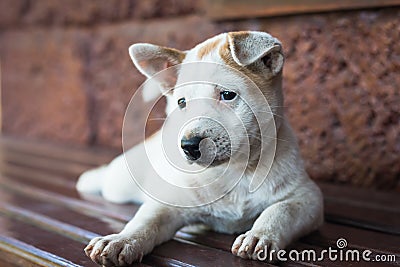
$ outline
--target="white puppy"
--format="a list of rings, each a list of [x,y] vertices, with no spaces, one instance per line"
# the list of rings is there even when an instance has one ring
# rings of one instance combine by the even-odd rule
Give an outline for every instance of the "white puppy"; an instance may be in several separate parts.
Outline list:
[[[142,143],[134,147],[105,166],[83,173],[78,182],[77,189],[82,192],[100,192],[107,200],[120,203],[130,201],[144,203],[133,218],[120,233],[93,239],[85,249],[86,254],[94,261],[105,266],[124,266],[140,260],[156,246],[172,238],[178,229],[191,224],[204,224],[217,231],[225,233],[241,233],[231,247],[232,253],[241,257],[256,260],[266,248],[276,250],[283,249],[294,240],[318,228],[323,220],[323,202],[320,190],[309,178],[301,161],[296,140],[283,113],[283,99],[281,87],[283,60],[281,43],[266,32],[226,32],[212,38],[187,51],[183,51],[147,44],[135,44],[130,47],[129,53],[137,69],[149,78],[153,77],[167,99],[167,119],[162,129]],[[151,88],[145,88],[143,94],[148,100],[156,96]],[[166,71],[156,74],[172,66]]]

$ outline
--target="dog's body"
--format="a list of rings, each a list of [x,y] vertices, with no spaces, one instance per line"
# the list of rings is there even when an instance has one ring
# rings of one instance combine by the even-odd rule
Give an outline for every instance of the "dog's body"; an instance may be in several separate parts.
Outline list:
[[[246,75],[259,89],[271,107],[270,114],[273,119],[255,128],[256,116],[249,114],[260,106],[255,92],[250,90],[251,84],[238,78],[232,84],[237,88],[235,93],[210,85],[195,86],[164,92],[167,98],[166,114],[172,114],[177,108],[176,100],[182,110],[189,113],[192,101],[194,107],[196,98],[213,99],[212,103],[204,102],[201,107],[209,117],[219,119],[223,110],[222,103],[243,122],[249,147],[247,158],[242,156],[244,136],[232,136],[229,128],[238,129],[237,125],[229,125],[224,128],[201,118],[183,126],[181,146],[188,160],[206,168],[193,176],[172,169],[164,155],[162,130],[146,140],[146,150],[143,142],[115,159],[109,165],[83,173],[77,185],[79,192],[101,192],[106,199],[118,203],[131,201],[144,203],[135,216],[126,226],[121,233],[93,239],[85,250],[88,256],[97,263],[109,266],[117,265],[122,266],[141,260],[142,256],[150,252],[155,246],[172,238],[177,230],[184,226],[201,223],[217,231],[227,233],[245,233],[238,236],[232,247],[232,253],[243,258],[257,259],[258,253],[266,248],[277,250],[285,248],[293,240],[318,228],[323,219],[322,197],[318,188],[308,177],[301,161],[296,140],[288,123],[283,114],[283,100],[281,88],[281,76],[283,60],[280,42],[268,34],[259,32],[235,32],[216,36],[186,52],[145,44],[132,45],[130,54],[137,68],[149,78],[169,66],[189,62],[211,62],[226,66]],[[140,168],[135,171],[135,178],[138,184],[143,184],[154,175],[150,162],[154,162],[159,173],[172,173],[171,179],[180,184],[201,186],[228,166],[229,159],[235,159],[229,166],[229,176],[241,171],[239,162],[248,161],[235,186],[224,191],[218,185],[203,191],[199,194],[190,192],[184,195],[168,192],[169,203],[192,203],[190,208],[162,203],[149,197],[136,186],[125,162],[135,161]],[[204,150],[197,141],[197,150],[191,150],[182,144],[188,140],[192,141],[199,136],[215,143],[212,161],[207,160],[211,149]],[[269,132],[274,127],[276,145],[273,152],[270,146],[262,146],[262,133]],[[177,84],[191,75],[182,67],[172,83]],[[217,81],[223,83],[228,79],[225,72],[214,72],[205,74],[215,76]],[[250,190],[254,181],[261,181],[255,190]],[[152,159],[146,160],[145,150],[150,151]],[[220,192],[226,192],[219,197]]]

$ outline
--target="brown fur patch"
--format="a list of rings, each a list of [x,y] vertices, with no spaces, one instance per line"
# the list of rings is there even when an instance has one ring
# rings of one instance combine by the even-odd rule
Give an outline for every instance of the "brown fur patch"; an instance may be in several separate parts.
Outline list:
[[[272,110],[275,114],[278,106],[282,106],[283,97],[281,96],[281,92],[276,92],[270,90],[273,88],[273,84],[281,80],[281,74],[276,75],[278,76],[267,78],[264,74],[260,72],[259,68],[255,65],[241,66],[234,60],[232,55],[229,43],[229,38],[232,38],[232,36],[227,36],[224,44],[220,47],[219,52],[220,57],[224,61],[226,65],[237,70],[245,75],[257,85],[263,93],[267,99],[269,103],[273,105]],[[244,37],[241,34],[240,37]]]
[[[246,66],[248,67],[238,65],[232,56],[229,44],[229,37],[227,36],[225,43],[221,46],[219,50],[219,54],[221,58],[228,66],[233,68],[241,72],[246,75],[251,79],[258,85],[262,84],[263,83],[263,79],[262,78],[260,79],[259,75],[255,69],[252,69],[252,66]],[[244,35],[240,35],[241,37]],[[258,82],[256,81],[261,80]]]
[[[217,39],[213,41],[205,44],[205,45],[200,48],[197,54],[197,57],[200,59],[204,58],[207,55],[211,53],[211,51],[215,50],[216,46],[217,47],[221,40],[219,39]]]
[[[247,31],[241,31],[237,32],[231,32],[227,34],[232,38],[236,40],[241,41],[249,37],[250,35],[251,34]]]
[[[182,62],[186,56],[187,55],[183,52],[179,50],[172,48],[165,47],[161,47],[162,51],[163,54],[167,55],[167,57],[170,62],[169,61],[170,66],[172,66],[178,64]]]
[[[237,44],[239,44],[246,40],[250,35],[250,33],[246,31],[242,31],[238,32],[234,32],[228,33],[229,38],[232,40],[233,44],[233,48],[236,55],[242,54],[245,55],[247,54],[247,51],[242,51],[240,45]]]

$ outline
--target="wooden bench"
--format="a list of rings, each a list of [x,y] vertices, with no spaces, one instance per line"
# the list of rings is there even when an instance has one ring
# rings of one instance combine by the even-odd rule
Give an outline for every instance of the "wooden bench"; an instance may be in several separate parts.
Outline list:
[[[106,202],[96,195],[84,200],[74,188],[77,177],[83,171],[107,162],[114,156],[116,152],[67,148],[41,143],[35,143],[2,136],[1,142],[0,211],[0,266],[97,266],[84,255],[83,248],[90,239],[98,235],[104,235],[118,231],[132,216],[138,207],[134,205],[117,205]],[[390,262],[380,262],[379,265],[400,265],[400,198],[399,194],[324,184],[320,184],[325,196],[326,222],[319,230],[303,238],[292,245],[290,249],[313,249],[318,252],[329,247],[337,248],[336,241],[340,238],[345,238],[348,242],[347,249],[372,250],[371,257],[382,254],[395,256],[395,260]],[[269,266],[264,263],[244,260],[230,254],[230,248],[235,236],[221,234],[212,232],[198,233],[187,231],[179,231],[174,239],[156,248],[151,254],[144,257],[142,263],[135,266]],[[282,262],[281,266],[346,266],[358,263],[325,260],[317,262],[302,260]],[[359,266],[365,266],[367,262],[361,262]]]

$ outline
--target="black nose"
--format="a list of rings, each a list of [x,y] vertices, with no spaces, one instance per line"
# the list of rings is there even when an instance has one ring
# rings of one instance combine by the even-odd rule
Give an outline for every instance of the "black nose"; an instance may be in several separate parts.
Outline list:
[[[203,138],[196,136],[188,139],[184,138],[181,141],[181,147],[184,152],[188,157],[188,158],[192,160],[196,160],[200,158],[201,154],[199,148],[199,146],[200,142]]]

